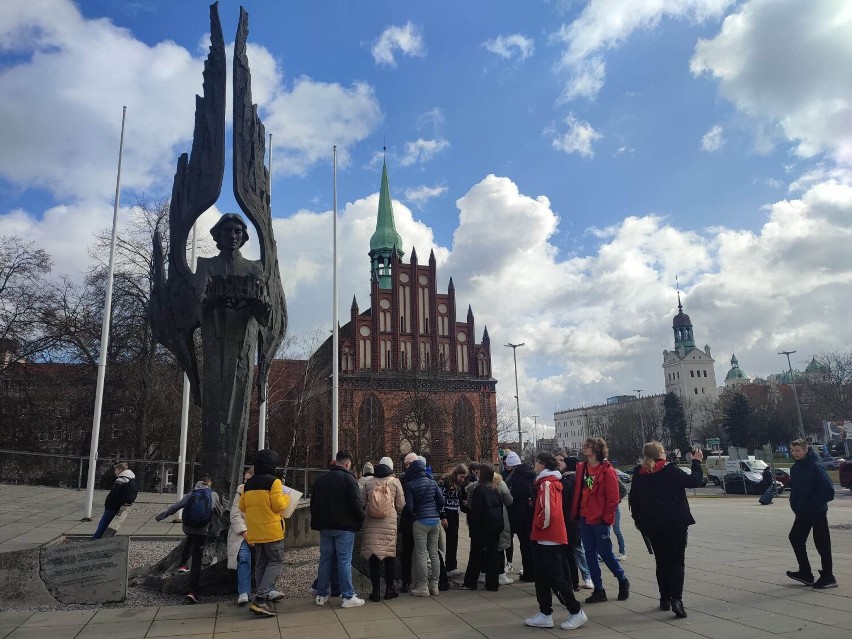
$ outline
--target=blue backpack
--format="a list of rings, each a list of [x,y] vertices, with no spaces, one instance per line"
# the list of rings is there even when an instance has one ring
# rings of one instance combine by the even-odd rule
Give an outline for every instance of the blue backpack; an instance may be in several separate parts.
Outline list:
[[[211,502],[212,490],[209,488],[199,488],[193,490],[190,494],[183,510],[182,521],[186,526],[194,528],[200,528],[208,525],[212,518],[212,511]]]

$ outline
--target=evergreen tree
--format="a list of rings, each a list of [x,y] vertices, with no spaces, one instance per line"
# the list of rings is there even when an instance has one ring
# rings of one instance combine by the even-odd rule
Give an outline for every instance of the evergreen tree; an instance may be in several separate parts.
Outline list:
[[[684,408],[680,397],[675,392],[670,392],[665,396],[664,403],[663,431],[668,435],[671,449],[679,449],[684,453],[689,450],[690,446],[686,433],[686,418]]]
[[[724,408],[723,425],[727,434],[729,444],[738,447],[749,447],[753,443],[753,410],[747,397],[742,392],[734,392],[729,395]]]

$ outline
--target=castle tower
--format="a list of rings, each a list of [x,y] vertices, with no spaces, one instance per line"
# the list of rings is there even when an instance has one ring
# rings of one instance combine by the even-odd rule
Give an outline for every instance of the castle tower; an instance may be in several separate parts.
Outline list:
[[[751,381],[742,370],[739,366],[738,361],[735,354],[733,353],[730,361],[731,367],[726,375],[725,382],[724,380],[725,387],[737,386],[738,385],[751,383]]]
[[[371,261],[371,278],[376,278],[380,289],[390,289],[392,285],[392,256],[401,259],[405,253],[401,250],[402,240],[395,227],[388,179],[386,161],[383,165],[376,229],[370,240],[370,250],[368,254]]]
[[[700,399],[717,396],[717,390],[714,364],[709,345],[705,345],[703,350],[696,348],[694,338],[693,325],[689,316],[684,312],[678,291],[678,313],[673,317],[674,351],[663,350],[663,364],[666,392],[675,392],[683,399]]]

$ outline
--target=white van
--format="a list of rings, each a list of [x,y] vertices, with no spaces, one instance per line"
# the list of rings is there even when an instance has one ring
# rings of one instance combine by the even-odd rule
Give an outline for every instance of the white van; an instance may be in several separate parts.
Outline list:
[[[722,456],[721,455],[715,456],[711,455],[706,458],[706,463],[707,473],[710,481],[717,485],[720,485],[724,476],[728,472],[732,472],[727,470],[727,463],[729,459],[728,455]]]
[[[721,456],[708,456],[706,462],[708,476],[716,485],[720,485],[725,474],[734,473],[749,473],[752,478],[756,475],[760,476],[767,466],[765,462],[761,460],[757,460],[754,456],[749,456],[745,459],[732,458],[719,455]],[[755,479],[757,482],[761,479]]]

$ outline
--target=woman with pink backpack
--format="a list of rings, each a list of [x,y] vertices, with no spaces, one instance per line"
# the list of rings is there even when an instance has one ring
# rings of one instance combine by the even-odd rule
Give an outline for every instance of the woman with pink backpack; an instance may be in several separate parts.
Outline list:
[[[368,599],[375,602],[381,601],[380,587],[382,571],[385,578],[385,599],[392,599],[398,596],[395,586],[395,564],[397,537],[398,515],[405,507],[404,491],[400,482],[393,474],[393,460],[389,457],[383,457],[374,468],[374,476],[368,477],[363,487],[362,496],[366,516],[362,529],[361,556],[368,560],[372,585],[372,591]]]

